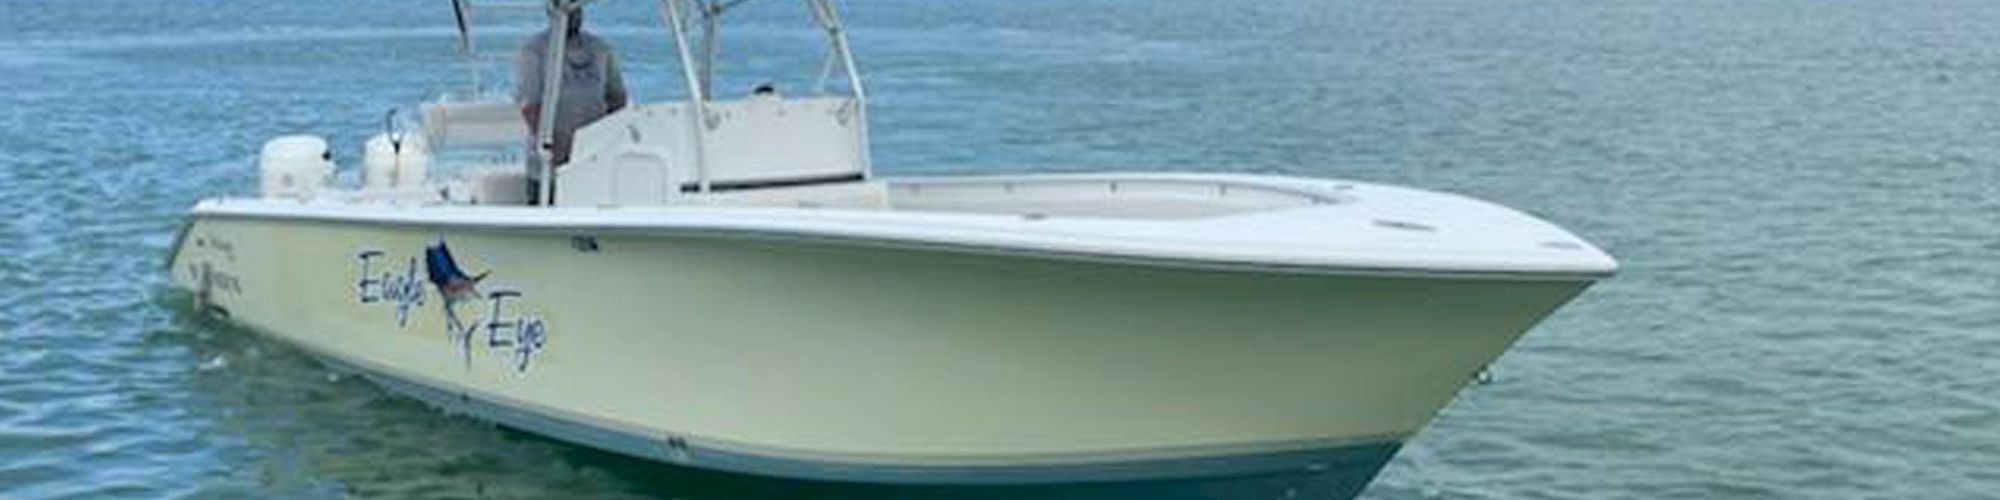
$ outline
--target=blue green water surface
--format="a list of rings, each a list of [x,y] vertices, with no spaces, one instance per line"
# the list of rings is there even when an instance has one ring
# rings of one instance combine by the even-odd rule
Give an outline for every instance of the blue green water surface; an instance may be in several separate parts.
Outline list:
[[[1536,213],[1592,239],[1623,260],[1625,272],[1559,312],[1495,365],[1496,382],[1471,389],[1408,446],[1364,496],[1369,499],[1967,499],[2000,497],[2000,1],[1964,0],[1243,0],[857,0],[847,5],[854,43],[872,84],[876,163],[885,174],[1113,169],[1217,170],[1339,177],[1461,192]],[[670,469],[441,414],[328,371],[294,351],[184,313],[187,300],[167,291],[161,262],[184,210],[199,198],[252,191],[250,157],[263,138],[296,131],[328,134],[349,166],[383,113],[463,82],[445,1],[7,0],[0,9],[0,326],[0,498],[776,498],[857,495]],[[592,24],[624,51],[637,98],[672,99],[675,79],[650,3],[619,0],[592,12]],[[724,89],[816,69],[809,58],[776,55],[809,40],[796,19],[758,14],[759,4],[730,42]]]

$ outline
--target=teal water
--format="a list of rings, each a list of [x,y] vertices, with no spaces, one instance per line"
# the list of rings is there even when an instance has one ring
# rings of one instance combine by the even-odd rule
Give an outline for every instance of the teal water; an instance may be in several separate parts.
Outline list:
[[[1969,0],[1461,0],[1355,1],[863,0],[847,6],[854,42],[872,83],[876,163],[886,173],[1112,169],[1225,170],[1339,177],[1461,192],[1536,213],[1588,237],[1622,259],[1626,271],[1559,312],[1494,365],[1495,382],[1470,389],[1397,456],[1365,499],[1964,499],[2000,497],[2000,29],[2000,2]],[[185,313],[186,299],[168,291],[160,264],[182,212],[198,198],[252,191],[249,158],[265,137],[307,130],[330,135],[348,166],[386,108],[416,102],[463,79],[441,1],[9,0],[0,23],[0,325],[0,498],[866,498],[870,493],[674,470],[447,416],[328,371],[294,351]],[[673,80],[648,4],[610,1],[591,21],[625,52],[639,99],[670,99]],[[756,15],[732,43],[739,87],[767,72],[809,70],[806,60],[763,57],[801,41],[786,20]]]

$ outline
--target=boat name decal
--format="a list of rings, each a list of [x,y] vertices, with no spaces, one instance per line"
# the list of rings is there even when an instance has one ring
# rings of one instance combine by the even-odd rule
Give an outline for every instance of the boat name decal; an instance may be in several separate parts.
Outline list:
[[[362,250],[355,255],[360,276],[356,283],[357,300],[363,304],[386,302],[394,305],[398,328],[407,326],[409,311],[425,303],[424,282],[417,275],[416,258],[410,257],[400,275],[385,269],[378,274],[374,273],[372,263],[385,257],[385,253],[378,250]]]
[[[419,257],[409,256],[398,267],[382,250],[364,249],[355,254],[357,274],[355,289],[357,302],[363,304],[387,304],[394,307],[398,328],[407,328],[410,311],[424,305],[430,292],[435,291],[441,300],[446,334],[459,351],[468,369],[477,346],[490,353],[503,355],[508,365],[518,373],[526,373],[538,353],[547,346],[548,326],[541,316],[518,313],[513,306],[525,296],[521,291],[496,288],[482,292],[479,285],[492,271],[469,275],[461,270],[441,237],[437,244],[426,247],[422,260],[423,275],[418,275]],[[460,304],[480,304],[475,321],[467,321],[460,316]]]

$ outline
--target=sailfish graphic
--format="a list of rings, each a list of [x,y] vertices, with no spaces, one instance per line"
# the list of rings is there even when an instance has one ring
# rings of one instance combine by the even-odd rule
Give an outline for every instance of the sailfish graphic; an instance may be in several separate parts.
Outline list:
[[[477,298],[478,294],[476,285],[491,272],[484,272],[474,276],[467,276],[457,264],[444,241],[440,239],[438,243],[427,247],[425,251],[426,268],[428,277],[448,303],[455,302],[469,298]]]
[[[448,333],[461,344],[461,349],[469,364],[471,330],[457,317],[454,306],[461,301],[479,298],[478,283],[489,275],[490,270],[470,277],[459,267],[442,238],[438,242],[425,248],[425,260],[427,276],[443,298],[442,305],[446,319]]]

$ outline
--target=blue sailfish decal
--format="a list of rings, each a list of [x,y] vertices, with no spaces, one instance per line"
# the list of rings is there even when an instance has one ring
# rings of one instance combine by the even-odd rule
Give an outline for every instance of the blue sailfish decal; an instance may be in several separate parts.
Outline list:
[[[483,272],[475,276],[467,276],[455,261],[444,241],[440,239],[437,244],[428,246],[425,251],[426,268],[428,277],[448,303],[478,297],[477,284],[491,272]]]
[[[448,332],[454,340],[458,341],[466,363],[470,364],[471,338],[472,328],[462,322],[457,315],[455,305],[464,300],[481,298],[477,287],[478,283],[489,275],[490,271],[469,276],[459,267],[441,236],[437,243],[425,248],[425,264],[428,278],[443,298],[441,305],[444,311]]]

